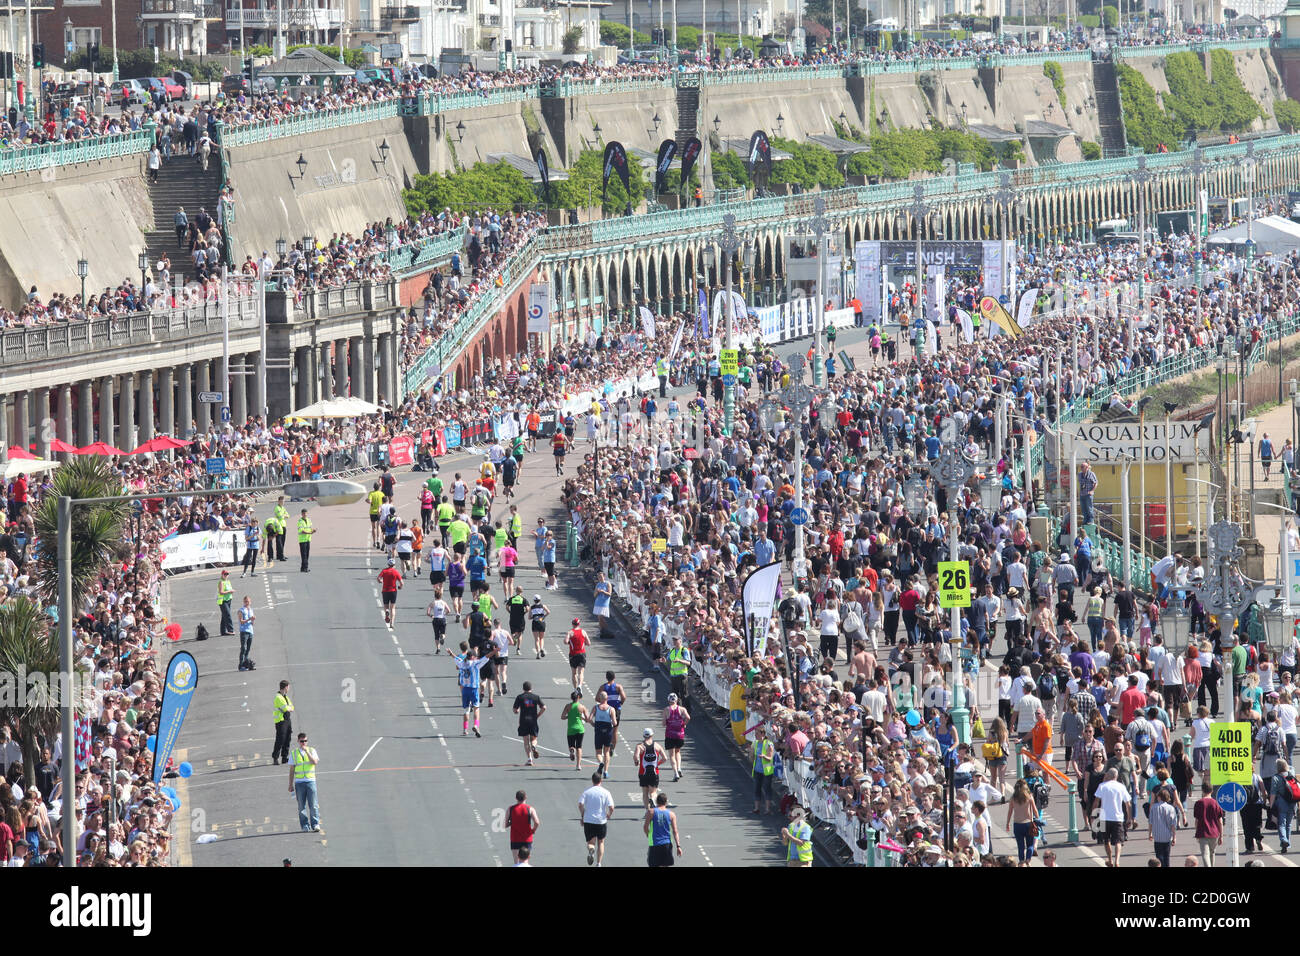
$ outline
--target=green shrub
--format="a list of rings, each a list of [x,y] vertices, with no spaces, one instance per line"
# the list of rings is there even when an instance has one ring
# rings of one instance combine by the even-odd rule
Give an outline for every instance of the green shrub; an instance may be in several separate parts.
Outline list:
[[[1161,144],[1168,146],[1178,143],[1181,138],[1180,128],[1162,109],[1157,99],[1155,91],[1137,69],[1118,63],[1115,68],[1128,143],[1140,146],[1148,152],[1156,152]]]
[[[552,205],[564,208],[587,207],[589,195],[593,204],[598,203],[601,192],[601,179],[603,171],[603,148],[598,150],[586,150],[581,153],[577,161],[568,171],[570,179],[552,184]],[[648,186],[643,169],[640,163],[629,157],[629,189],[625,191],[618,175],[611,175],[604,205],[604,212],[617,215],[622,213],[630,200],[634,208],[644,197]]]
[[[1004,150],[1001,156],[983,139],[955,129],[924,130],[903,129],[890,132],[877,133],[871,140],[871,148],[868,152],[856,154],[848,161],[847,172],[851,175],[861,175],[887,179],[905,179],[915,172],[942,173],[944,159],[949,158],[961,163],[972,163],[981,170],[991,170],[1000,159],[1023,158],[1023,153],[1015,149]]]
[[[448,207],[457,211],[487,208],[507,209],[519,206],[534,206],[538,200],[537,192],[532,184],[517,170],[504,161],[493,164],[477,163],[465,171],[449,174],[416,175],[412,188],[403,190],[403,198],[408,213],[414,216],[430,210],[441,210]]]
[[[1100,27],[1100,16],[1096,15],[1080,15],[1077,20],[1081,26],[1088,29],[1096,29]]]
[[[714,150],[712,155],[713,184],[715,189],[751,188],[753,183],[742,159],[737,155],[728,151]]]
[[[1300,129],[1300,102],[1288,99],[1282,99],[1275,102],[1274,114],[1280,128],[1289,133],[1293,133]]]
[[[1102,148],[1098,143],[1091,141],[1081,141],[1081,151],[1084,161],[1100,160],[1102,156]]]
[[[819,185],[826,189],[844,185],[844,178],[837,166],[835,154],[825,147],[814,143],[805,143],[774,137],[771,141],[773,146],[790,153],[792,158],[774,163],[770,184],[798,183],[809,191]]]
[[[624,50],[628,47],[628,28],[625,24],[604,20],[600,20],[600,38],[602,44],[615,46]],[[650,39],[648,34],[638,30],[633,34],[633,42],[638,46],[649,45]]]
[[[1105,26],[1108,28],[1114,28],[1118,26],[1119,20],[1119,12],[1117,8],[1113,6],[1107,5],[1102,7],[1102,11],[1101,16]]]
[[[1067,106],[1067,100],[1065,92],[1065,81],[1063,68],[1059,62],[1053,61],[1045,61],[1043,65],[1043,73],[1050,79],[1055,90],[1060,104],[1064,110]]]

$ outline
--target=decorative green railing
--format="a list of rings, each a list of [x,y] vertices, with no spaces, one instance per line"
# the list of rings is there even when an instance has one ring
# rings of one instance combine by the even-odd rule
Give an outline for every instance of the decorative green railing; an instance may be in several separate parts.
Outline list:
[[[155,142],[152,128],[111,136],[100,136],[70,142],[0,149],[0,174],[38,170],[46,168],[147,153]]]
[[[227,126],[222,133],[226,146],[239,146],[302,135],[308,133],[340,128],[399,116],[399,100],[381,102],[333,110],[291,115],[276,121],[266,121],[236,126]]]
[[[455,252],[464,248],[465,236],[464,227],[430,238],[422,239],[414,243],[407,243],[381,254],[381,261],[387,264],[395,275],[401,276],[414,272],[418,272],[431,265],[449,258]],[[418,251],[413,259],[411,254],[413,247]]]
[[[454,110],[473,109],[478,107],[499,105],[540,98],[541,93],[539,85],[534,83],[513,87],[446,94],[436,93],[427,93],[420,96],[421,114],[432,115]]]
[[[650,89],[672,87],[672,75],[657,76],[614,78],[578,79],[562,77],[541,85],[541,95],[549,97],[566,97],[634,92],[640,93]]]

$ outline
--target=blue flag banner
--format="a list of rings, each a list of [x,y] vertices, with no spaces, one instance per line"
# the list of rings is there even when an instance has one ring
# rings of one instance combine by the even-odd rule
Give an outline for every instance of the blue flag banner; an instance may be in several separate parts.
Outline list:
[[[445,444],[448,449],[461,447],[461,430],[459,424],[455,425],[449,425],[444,428],[444,438]]]
[[[697,338],[706,339],[710,338],[710,333],[708,312],[707,297],[705,290],[701,288],[698,289],[697,306],[697,315],[696,328]]]
[[[160,781],[180,733],[185,717],[192,702],[198,679],[198,671],[195,659],[189,652],[181,651],[173,655],[167,666],[162,700],[160,705],[158,730],[156,734],[152,780],[155,784]]]

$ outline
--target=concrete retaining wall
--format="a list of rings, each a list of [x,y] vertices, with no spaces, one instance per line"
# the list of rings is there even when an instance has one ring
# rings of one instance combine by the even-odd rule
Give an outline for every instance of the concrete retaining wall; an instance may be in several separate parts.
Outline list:
[[[29,289],[35,284],[46,302],[52,292],[77,293],[81,290],[75,264],[80,257],[88,260],[87,294],[102,292],[105,286],[115,287],[127,276],[139,281],[137,255],[144,248],[143,233],[153,228],[153,212],[144,177],[144,158],[132,156],[0,177],[0,300],[10,307],[24,300]]]

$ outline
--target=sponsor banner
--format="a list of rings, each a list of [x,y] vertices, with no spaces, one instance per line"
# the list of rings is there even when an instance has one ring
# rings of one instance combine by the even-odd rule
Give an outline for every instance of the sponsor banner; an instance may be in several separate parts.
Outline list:
[[[960,309],[956,312],[961,325],[964,340],[968,345],[974,342],[974,327],[970,313]]]
[[[530,285],[527,319],[527,332],[542,334],[549,332],[550,322],[550,305],[549,282],[535,282]]]
[[[990,325],[989,336],[993,335],[991,327],[994,323],[1013,338],[1023,334],[1023,330],[1013,317],[1006,310],[1001,303],[991,296],[984,296],[980,301],[979,307],[983,318]]]
[[[242,558],[244,549],[244,533],[240,530],[225,529],[172,535],[160,542],[163,555],[161,566],[164,571],[169,571],[214,564],[238,563]]]
[[[1002,294],[1004,277],[1003,244],[1000,240],[983,242],[984,270],[984,294],[996,298]]]
[[[461,427],[457,424],[448,424],[442,431],[444,455],[448,449],[460,448],[461,444]]]
[[[389,441],[388,462],[390,466],[412,465],[414,461],[413,455],[414,441],[410,436],[397,436]]]
[[[879,321],[882,314],[882,304],[883,280],[881,272],[881,258],[880,243],[872,241],[858,241],[854,247],[855,261],[855,296],[862,304],[864,317],[868,325]]]
[[[197,686],[198,670],[196,661],[190,653],[182,651],[173,655],[167,666],[162,700],[159,709],[159,721],[156,733],[152,779],[155,784],[161,780],[179,735]]]
[[[670,167],[676,151],[676,142],[671,139],[665,139],[660,145],[656,160],[656,171],[655,190],[657,194],[664,191],[666,175]]]
[[[1017,311],[1017,323],[1023,328],[1030,324],[1034,311],[1037,298],[1041,290],[1031,287],[1022,294]]]
[[[747,576],[742,588],[742,600],[751,654],[765,655],[768,629],[774,608],[780,582],[782,562],[773,562],[756,569]]]
[[[656,325],[654,315],[649,308],[642,305],[639,309],[639,314],[642,324],[643,333],[652,341],[656,335]]]
[[[978,271],[983,268],[985,252],[984,242],[966,241],[923,240],[921,244],[921,260],[929,272],[939,265],[952,270]],[[914,242],[880,242],[882,265],[915,270],[916,247]]]
[[[434,456],[445,456],[448,448],[444,428],[440,428],[435,431],[434,442]]]
[[[507,415],[493,420],[493,428],[496,439],[503,441],[510,440],[520,434],[520,429],[517,421],[514,415]]]

